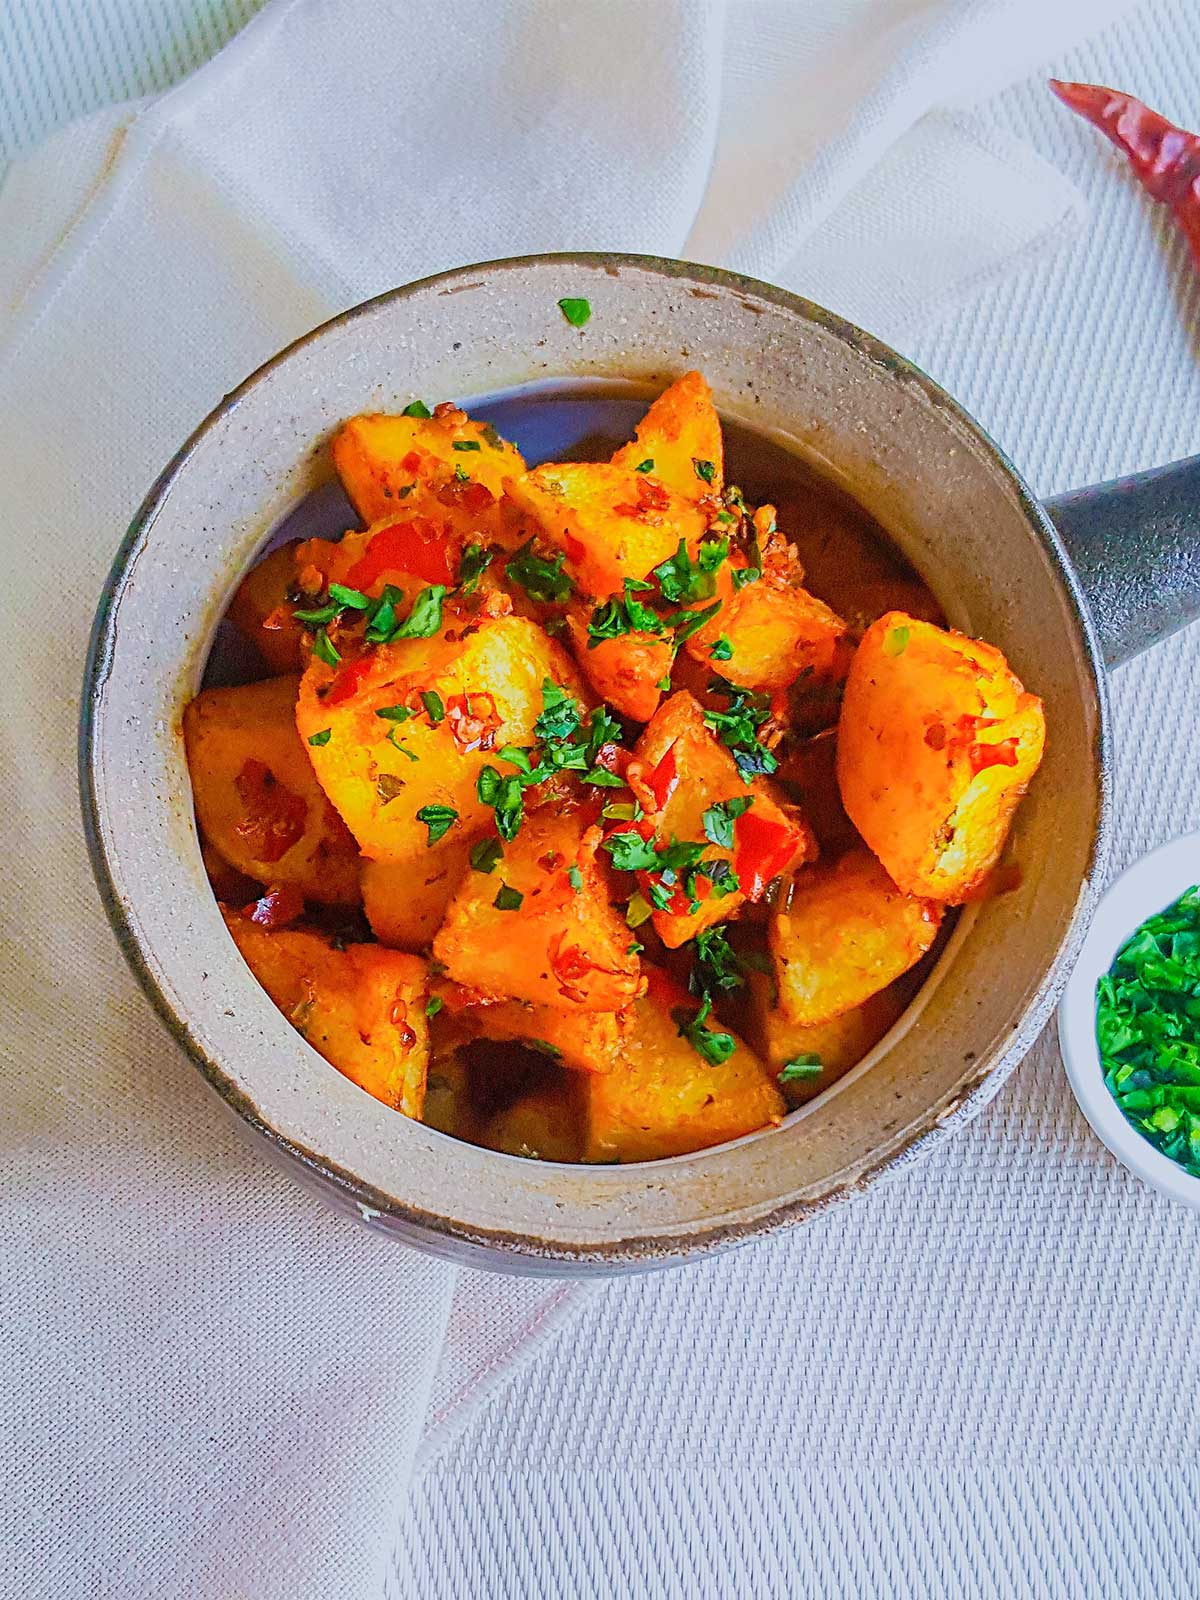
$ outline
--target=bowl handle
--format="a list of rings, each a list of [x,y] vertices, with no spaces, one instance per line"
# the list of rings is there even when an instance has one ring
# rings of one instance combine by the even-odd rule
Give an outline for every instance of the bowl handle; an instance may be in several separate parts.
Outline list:
[[[1167,466],[1071,492],[1046,501],[1046,508],[1062,539],[1089,602],[1106,665],[1116,666],[1200,616],[1200,455]]]

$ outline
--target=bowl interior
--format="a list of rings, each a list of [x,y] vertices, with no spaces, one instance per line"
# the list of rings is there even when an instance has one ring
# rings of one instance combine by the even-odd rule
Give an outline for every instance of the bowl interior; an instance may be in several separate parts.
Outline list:
[[[727,1244],[829,1205],[972,1111],[1029,1044],[1053,1003],[1089,899],[1104,816],[1101,689],[1075,594],[1040,515],[996,450],[931,383],[863,335],[794,297],[716,273],[624,258],[547,258],[467,270],[386,296],[312,334],[250,380],[196,434],[151,494],[123,549],[102,607],[85,703],[85,802],[101,884],[130,957],[163,1013],[234,1108],[341,1193],[405,1236],[506,1264],[553,1270],[651,1264]],[[236,583],[281,521],[303,504],[309,517],[331,475],[325,446],[332,427],[355,411],[401,407],[414,397],[490,398],[488,413],[501,429],[543,429],[533,454],[558,455],[584,431],[626,433],[646,394],[691,365],[707,373],[724,417],[787,451],[854,495],[931,585],[953,623],[998,645],[1046,705],[1050,736],[1045,764],[1019,816],[1012,851],[1022,870],[1019,888],[965,913],[936,971],[883,1050],[781,1128],[698,1154],[640,1166],[573,1168],[520,1161],[448,1139],[379,1105],[334,1071],[277,1014],[228,941],[202,871],[178,726],[182,708],[201,680],[218,620]],[[578,293],[592,300],[593,318],[583,331],[565,325],[555,301]]]

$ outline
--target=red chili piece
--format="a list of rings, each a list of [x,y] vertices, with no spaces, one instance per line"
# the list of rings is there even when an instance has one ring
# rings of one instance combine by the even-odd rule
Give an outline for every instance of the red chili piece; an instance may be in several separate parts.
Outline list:
[[[1200,137],[1177,126],[1133,96],[1101,86],[1050,80],[1050,87],[1066,105],[1097,127],[1128,157],[1142,186],[1152,198],[1169,206],[1186,239],[1195,263],[1200,268]]]
[[[346,585],[365,591],[388,572],[409,573],[429,583],[455,584],[458,576],[458,554],[450,539],[445,525],[420,517],[382,527],[371,538],[363,555],[347,573]]]
[[[488,692],[478,691],[473,693],[450,696],[446,703],[446,718],[457,746],[464,754],[477,749],[490,750],[494,748],[496,736],[503,724],[493,695]]]
[[[364,678],[370,671],[374,659],[373,653],[369,652],[359,657],[345,663],[339,668],[327,694],[323,697],[324,705],[334,705],[352,698],[358,691]]]
[[[1015,767],[1018,761],[1018,739],[1013,737],[996,743],[973,743],[970,749],[969,757],[973,773],[977,774],[988,767],[996,766]]]
[[[307,818],[307,805],[304,799],[281,784],[265,763],[257,759],[249,759],[235,778],[235,787],[246,813],[236,826],[236,833],[245,841],[254,860],[266,863],[278,861],[302,838]]]
[[[734,829],[735,846],[734,867],[741,890],[749,901],[754,902],[761,898],[771,880],[787,867],[795,855],[798,842],[797,830],[787,823],[760,817],[752,808],[737,819]]]

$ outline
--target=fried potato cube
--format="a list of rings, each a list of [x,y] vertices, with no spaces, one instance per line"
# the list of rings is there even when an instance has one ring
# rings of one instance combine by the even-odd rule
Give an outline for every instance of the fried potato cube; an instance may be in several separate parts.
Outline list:
[[[204,690],[186,707],[183,730],[198,822],[204,838],[232,868],[261,883],[296,886],[307,899],[330,905],[356,905],[360,899],[358,846],[316,781],[306,750],[296,731],[295,708],[299,678],[290,675],[243,686]]]
[[[631,1027],[614,1071],[584,1079],[588,1102],[584,1159],[591,1162],[652,1160],[706,1148],[780,1121],[787,1107],[761,1062],[739,1040],[726,1061],[714,1063],[701,1056],[679,1032],[679,1025],[697,1012],[697,1002],[663,974],[654,971],[649,995],[634,1006]]]
[[[724,485],[723,441],[720,422],[707,381],[698,371],[689,371],[673,382],[652,404],[635,431],[635,439],[614,453],[612,464],[632,472],[649,460],[653,465],[644,469],[646,474],[687,499],[698,500],[706,496],[720,496]]]
[[[599,697],[620,714],[638,722],[648,722],[659,706],[662,694],[660,682],[669,681],[675,648],[670,638],[639,631],[596,642],[588,638],[588,621],[592,613],[591,605],[573,606],[567,610],[568,632],[579,668]]]
[[[640,580],[677,551],[682,539],[693,555],[708,524],[699,506],[647,476],[609,464],[566,464],[545,464],[508,484],[512,499],[550,545],[565,552],[568,571],[585,594],[602,597],[621,592],[625,578]]]
[[[628,1021],[627,1014],[608,1011],[588,1011],[514,1001],[477,1004],[474,991],[455,990],[456,986],[446,985],[441,989],[456,1025],[472,1037],[496,1041],[515,1041],[539,1049],[565,1067],[587,1073],[611,1071],[621,1047]]]
[[[581,1158],[583,1138],[582,1109],[578,1088],[565,1075],[560,1081],[546,1084],[522,1095],[511,1104],[494,1115],[484,1125],[477,1141],[489,1148],[523,1158],[577,1163]]]
[[[586,829],[580,814],[547,808],[526,818],[516,839],[504,846],[504,856],[492,873],[467,872],[432,948],[450,978],[490,999],[512,999],[573,1011],[621,1011],[641,990],[637,954],[630,954],[631,933],[609,903],[607,883],[596,860],[599,829]]]
[[[289,594],[297,578],[296,552],[300,547],[297,541],[291,541],[264,556],[252,567],[237,589],[227,611],[227,619],[244,639],[256,647],[269,667],[277,673],[297,672],[302,664],[303,628],[294,619]]]
[[[238,914],[225,912],[226,924],[246,963],[284,1016],[328,1062],[380,1101],[415,1119],[421,1118],[429,1053],[426,1012],[427,968],[422,960],[375,945],[359,944],[336,949],[324,935],[298,929],[269,930]]]
[[[511,616],[484,620],[465,630],[449,620],[438,635],[386,644],[332,668],[315,656],[303,676],[296,715],[302,739],[329,737],[307,749],[318,779],[368,857],[383,862],[422,863],[429,849],[427,825],[415,814],[429,805],[447,806],[458,814],[449,834],[457,841],[479,838],[494,815],[476,796],[478,774],[504,745],[529,745],[543,705],[543,684],[548,678],[576,695],[581,690],[570,658],[530,620]],[[433,721],[439,703],[445,715]]]
[[[463,523],[462,532],[474,532],[484,544],[493,539],[511,542],[512,522],[503,498],[505,481],[523,474],[526,465],[515,447],[501,438],[490,424],[474,422],[454,405],[439,405],[431,418],[367,413],[350,419],[337,431],[332,444],[333,461],[348,495],[366,525],[403,512],[419,515],[450,511]]]
[[[679,691],[664,703],[640,737],[634,753],[650,776],[651,787],[664,799],[656,829],[660,841],[708,842],[703,861],[729,863],[739,887],[723,894],[715,892],[721,885],[701,875],[694,886],[699,906],[694,912],[683,884],[675,886],[669,906],[653,910],[653,926],[668,948],[677,948],[704,928],[732,917],[744,903],[761,899],[771,879],[817,855],[815,838],[804,819],[763,779],[743,780],[728,750],[708,731],[700,705],[689,692]],[[733,849],[711,841],[704,813],[733,801],[738,808],[747,798],[752,804],[731,820]],[[638,874],[642,892],[653,906],[655,874]]]
[[[831,1020],[859,1005],[911,968],[932,945],[943,917],[940,904],[899,891],[872,853],[859,847],[831,866],[811,866],[794,881],[787,910],[776,913],[770,921],[769,938],[781,1008],[788,1021],[809,1026]]]
[[[959,904],[981,887],[1002,853],[1016,808],[1041,761],[1046,733],[1042,702],[1026,691],[997,649],[900,612],[889,612],[868,629],[852,661],[839,722],[837,771],[843,802],[852,822],[902,890]]]
[[[363,908],[375,937],[386,946],[418,953],[427,949],[443,921],[449,905],[469,865],[470,840],[456,837],[453,831],[425,849],[424,854],[400,863],[364,860],[362,870]]]
[[[686,641],[685,648],[696,661],[710,663],[713,643],[723,636],[732,648],[728,657],[716,663],[716,669],[731,682],[763,692],[787,688],[805,672],[828,671],[836,641],[847,629],[832,610],[797,584],[776,579],[766,572],[761,579],[732,594],[715,618]]]
[[[903,1014],[911,999],[911,989],[902,982],[888,986],[855,1007],[824,1023],[808,1025],[792,1023],[777,1004],[774,980],[766,974],[752,973],[749,979],[750,992],[748,1038],[775,1078],[791,1063],[803,1063],[804,1076],[795,1076],[779,1085],[789,1104],[798,1105],[817,1096],[862,1060]]]

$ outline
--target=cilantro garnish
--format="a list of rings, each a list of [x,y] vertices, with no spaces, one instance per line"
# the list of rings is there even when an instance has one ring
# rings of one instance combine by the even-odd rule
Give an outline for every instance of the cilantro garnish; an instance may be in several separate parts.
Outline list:
[[[667,619],[668,623],[675,626],[675,645],[680,645],[697,632],[716,616],[722,608],[723,601],[717,600],[709,607],[698,610],[677,612]]]
[[[414,602],[407,619],[392,629],[385,642],[414,638],[427,638],[438,632],[442,624],[442,606],[447,590],[445,585],[431,585],[422,590]]]
[[[375,715],[380,718],[395,723],[403,723],[411,717],[412,713],[409,708],[401,704],[396,704],[375,709]]]
[[[494,552],[484,549],[479,543],[471,543],[464,550],[460,561],[459,578],[460,586],[465,594],[471,594],[476,587],[480,578],[490,565],[494,557]]]
[[[436,995],[430,997],[427,1002],[425,1008],[425,1014],[427,1018],[431,1018],[438,1014],[443,1008],[444,1004],[442,997]]]
[[[616,870],[630,872],[642,870],[652,872],[657,868],[659,861],[653,843],[642,838],[640,834],[632,830],[624,830],[613,834],[604,840],[601,847],[608,853]]]
[[[571,326],[579,328],[587,324],[592,314],[590,303],[586,298],[577,298],[567,297],[558,300],[557,304],[563,316]]]
[[[758,730],[770,719],[770,703],[768,697],[742,688],[719,676],[709,680],[709,688],[727,698],[728,704],[725,710],[705,709],[703,714],[706,725],[732,753],[739,772],[747,782],[753,775],[773,773],[779,765],[774,755],[759,741]]]
[[[500,435],[493,424],[488,421],[480,425],[480,430],[489,447],[498,451],[503,451],[506,447],[505,441]]]
[[[710,659],[726,661],[732,658],[733,652],[733,647],[727,636],[721,635],[714,642],[709,651]]]
[[[697,1011],[691,1012],[683,1008],[677,1008],[672,1013],[679,1035],[687,1040],[702,1058],[711,1065],[720,1065],[732,1055],[737,1045],[731,1034],[710,1029],[705,1026],[712,1009],[711,997],[706,996]]]
[[[786,1062],[777,1075],[778,1081],[784,1083],[810,1081],[820,1076],[822,1069],[822,1060],[819,1055],[812,1053],[801,1053]]]
[[[573,890],[577,893],[581,892],[583,887],[583,881],[581,871],[577,864],[573,864],[568,870],[567,875],[568,881]]]
[[[331,601],[335,601],[340,607],[361,611],[369,611],[375,604],[375,600],[358,590],[336,583],[330,583],[329,590]]]
[[[653,472],[655,464],[653,458],[647,458],[635,466],[633,470],[639,474],[647,474]]]
[[[469,858],[471,867],[481,873],[490,874],[503,856],[503,849],[499,838],[490,838],[478,842],[471,848]]]
[[[428,831],[427,845],[431,846],[440,840],[459,819],[458,811],[446,805],[431,804],[419,808],[415,814],[417,820],[425,824]]]
[[[523,903],[524,895],[506,884],[502,884],[493,902],[495,908],[503,911],[518,910]]]
[[[432,413],[424,401],[417,399],[404,408],[401,414],[405,416],[427,420],[432,417]]]
[[[456,483],[468,483],[472,481],[470,476],[461,464],[456,464],[455,469],[454,476]]]
[[[452,442],[452,450],[459,452],[480,452],[482,447],[478,440],[457,440]]]
[[[516,838],[523,816],[524,807],[522,778],[517,775],[502,776],[493,766],[483,766],[477,778],[476,793],[481,803],[493,808],[497,829],[502,839],[509,843]]]
[[[714,991],[728,991],[740,987],[743,982],[740,958],[729,943],[724,926],[719,924],[700,931],[695,937],[696,965],[693,969],[689,982],[694,993],[707,996]]]
[[[393,585],[387,584],[383,589],[380,596],[368,618],[368,625],[365,631],[365,638],[368,643],[377,644],[387,642],[396,626],[396,610],[404,598],[403,592]]]
[[[331,737],[332,729],[328,728],[310,735],[307,742],[311,746],[318,747],[322,747],[328,743]]]
[[[637,631],[657,635],[666,631],[668,624],[653,610],[635,597],[636,593],[652,590],[652,585],[640,580],[628,578],[624,581],[624,598],[614,596],[594,610],[588,624],[589,649],[593,649],[601,642]]]
[[[548,560],[533,554],[533,540],[529,539],[506,564],[505,571],[507,577],[526,591],[532,599],[547,604],[565,601],[575,588],[571,578],[562,571],[566,553],[560,552]]]
[[[534,725],[534,732],[538,739],[545,741],[564,740],[575,734],[580,725],[579,709],[574,699],[565,690],[547,678],[542,685],[543,709]]]
[[[336,667],[341,661],[341,656],[337,649],[329,638],[325,628],[321,627],[317,631],[313,643],[313,653],[322,661],[331,667]]]
[[[706,483],[711,484],[714,478],[715,464],[711,461],[693,458],[693,466],[697,476]]]
[[[753,805],[753,797],[746,796],[715,803],[701,813],[705,835],[712,843],[729,850],[734,849],[734,822]]]
[[[294,618],[307,628],[314,629],[328,623],[339,615],[342,608],[337,602],[330,602],[319,607],[306,609],[295,609],[292,614]]]
[[[445,719],[445,707],[440,695],[435,691],[421,691],[420,698],[429,717],[431,725],[437,726]]]
[[[730,552],[728,537],[719,540],[707,539],[701,541],[697,550],[697,560],[693,562],[688,551],[686,539],[681,538],[676,553],[653,569],[664,599],[676,605],[710,599],[716,591],[715,574]]]

